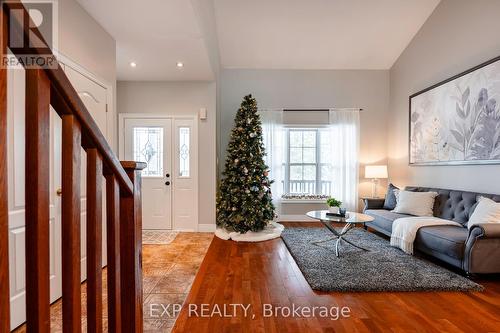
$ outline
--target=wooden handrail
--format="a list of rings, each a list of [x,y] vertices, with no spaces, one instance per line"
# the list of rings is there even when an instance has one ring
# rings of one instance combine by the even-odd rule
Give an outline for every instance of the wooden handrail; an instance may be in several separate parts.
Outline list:
[[[77,118],[82,128],[83,141],[84,147],[89,146],[95,147],[101,155],[105,164],[105,172],[114,174],[119,182],[121,189],[130,195],[133,193],[133,185],[121,164],[94,120],[58,62],[54,54],[45,50],[43,52],[33,49],[34,53],[38,52],[45,58],[53,57],[56,68],[44,68],[45,71],[51,82],[52,89],[51,96],[51,105],[53,97],[59,107],[55,107],[56,112],[61,116],[65,114],[72,114]],[[10,17],[8,23],[10,27],[15,26],[24,33],[24,38],[29,39],[29,32],[34,33],[38,32],[37,36],[43,40],[43,36],[38,30],[33,28],[27,31],[23,28],[22,23],[14,16],[15,21],[10,21]],[[23,4],[18,0],[9,1],[3,4],[9,9],[19,8]],[[17,56],[23,56],[19,53],[13,53]]]
[[[50,105],[62,119],[62,200],[61,225],[62,247],[62,312],[64,332],[80,332],[82,322],[80,277],[81,273],[80,251],[81,233],[81,148],[85,149],[87,157],[87,320],[89,332],[102,332],[102,222],[102,175],[106,178],[107,247],[108,269],[108,326],[110,332],[142,333],[143,318],[141,251],[142,240],[141,193],[141,171],[147,164],[139,162],[120,162],[114,153],[52,52],[30,49],[30,53],[54,60],[54,67],[45,68],[26,66],[26,194],[26,278],[27,332],[50,332],[49,238],[49,201]],[[7,69],[0,66],[0,193],[6,194],[0,197],[0,301],[0,333],[10,332],[9,261],[8,251],[7,124]],[[29,40],[30,34],[34,33],[43,40],[42,34],[37,29],[24,27],[17,17],[5,13],[12,9],[22,10],[26,19],[30,17],[20,0],[10,0],[6,3],[0,0],[0,15],[2,19],[0,52],[5,55],[12,28],[21,33],[15,37]],[[23,50],[14,51],[14,55],[22,60]]]

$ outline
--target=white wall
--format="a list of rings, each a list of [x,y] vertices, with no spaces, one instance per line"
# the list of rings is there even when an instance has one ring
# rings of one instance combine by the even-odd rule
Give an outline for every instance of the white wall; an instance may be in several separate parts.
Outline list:
[[[117,121],[116,110],[116,42],[113,37],[104,30],[75,0],[58,0],[59,39],[58,42],[59,52],[73,61],[97,77],[107,82],[104,82],[113,88],[113,97],[112,108],[107,111],[112,113],[113,125],[109,134],[111,147],[117,149],[116,138],[116,125]]]
[[[208,120],[198,120],[199,152],[199,224],[215,224],[216,173],[216,82],[137,82],[119,81],[117,85],[117,107],[118,113],[148,113],[168,115],[198,115],[199,108],[207,108]]]
[[[364,178],[364,164],[387,164],[387,129],[386,118],[389,100],[389,71],[379,70],[252,70],[225,69],[221,73],[221,89],[219,125],[220,129],[219,172],[224,166],[224,160],[227,146],[235,115],[243,97],[250,92],[257,100],[259,107],[264,108],[303,108],[307,109],[339,107],[359,107],[365,109],[361,113],[360,196],[371,194],[371,183]],[[381,183],[379,193],[383,193],[385,183]]]
[[[500,29],[500,0],[442,0],[436,9],[411,42],[390,71],[390,104],[388,152],[389,156],[389,173],[392,181],[401,186],[415,185],[468,190],[490,193],[500,193],[500,184],[497,180],[500,172],[500,165],[478,166],[408,166],[408,98],[412,94],[488,60],[500,55],[500,40],[498,36]]]

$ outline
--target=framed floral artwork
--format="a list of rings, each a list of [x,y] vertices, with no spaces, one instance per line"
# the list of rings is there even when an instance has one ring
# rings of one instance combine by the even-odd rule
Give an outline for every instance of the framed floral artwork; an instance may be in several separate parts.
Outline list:
[[[492,164],[500,164],[500,110],[498,101],[500,101],[500,57],[498,57],[410,96],[409,101],[409,165]]]

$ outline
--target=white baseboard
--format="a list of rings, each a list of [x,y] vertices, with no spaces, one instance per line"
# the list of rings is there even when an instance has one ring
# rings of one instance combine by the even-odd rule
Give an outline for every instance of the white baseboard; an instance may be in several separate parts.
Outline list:
[[[303,215],[280,215],[278,218],[278,222],[311,222],[318,221]]]
[[[214,224],[199,224],[198,227],[198,232],[215,232],[216,228],[216,225]]]

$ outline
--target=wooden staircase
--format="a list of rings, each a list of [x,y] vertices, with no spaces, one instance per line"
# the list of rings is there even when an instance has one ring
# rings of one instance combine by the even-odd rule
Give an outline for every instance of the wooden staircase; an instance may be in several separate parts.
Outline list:
[[[108,332],[142,332],[143,316],[141,250],[141,170],[145,167],[144,163],[119,161],[52,53],[48,55],[44,52],[43,58],[51,57],[55,64],[54,68],[26,67],[26,156],[25,161],[26,187],[26,327],[28,332],[50,332],[49,265],[49,115],[51,105],[62,119],[62,311],[64,332],[81,332],[82,322],[80,270],[80,198],[81,146],[87,153],[87,320],[88,332],[103,332],[102,273],[102,242],[107,241]],[[7,69],[3,66],[0,70],[0,333],[10,332],[9,258],[8,253],[7,140]],[[39,31],[29,30],[9,12],[13,9],[23,9],[25,19],[30,15],[19,1],[2,2],[1,9],[2,26],[1,45],[2,56],[7,53],[8,38],[23,38],[27,40],[31,31],[41,35]],[[106,183],[106,215],[107,239],[102,240],[102,174]],[[23,36],[13,36],[13,31],[18,31]]]

